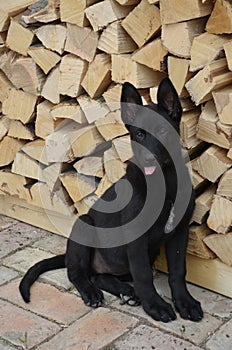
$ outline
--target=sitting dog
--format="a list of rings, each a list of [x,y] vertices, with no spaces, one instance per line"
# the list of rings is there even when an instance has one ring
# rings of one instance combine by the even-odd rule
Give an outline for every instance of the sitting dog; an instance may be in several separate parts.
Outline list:
[[[102,290],[110,293],[122,299],[122,303],[133,305],[141,304],[147,314],[156,320],[166,322],[176,319],[176,315],[171,305],[159,296],[153,283],[153,274],[152,267],[161,245],[164,241],[169,273],[169,283],[175,308],[182,318],[194,321],[201,321],[203,314],[200,303],[191,296],[187,289],[185,280],[186,270],[186,253],[189,224],[194,208],[195,200],[190,178],[182,156],[179,138],[179,127],[182,114],[182,109],[177,93],[169,78],[165,78],[159,85],[157,97],[158,103],[142,107],[142,100],[136,88],[129,83],[124,83],[122,88],[121,103],[121,117],[130,134],[134,156],[128,163],[125,176],[109,188],[93,206],[86,215],[82,215],[76,220],[67,243],[66,254],[46,259],[32,266],[25,275],[20,284],[20,292],[25,302],[30,302],[30,287],[40,274],[50,270],[66,267],[69,279],[74,285],[80,294],[85,304],[94,307],[102,306],[103,300],[103,294]],[[116,203],[114,210],[110,207],[111,203]],[[126,205],[120,207],[121,201]],[[128,282],[133,281],[132,287]],[[122,200],[118,200],[121,195]],[[128,199],[128,203],[124,203]]]

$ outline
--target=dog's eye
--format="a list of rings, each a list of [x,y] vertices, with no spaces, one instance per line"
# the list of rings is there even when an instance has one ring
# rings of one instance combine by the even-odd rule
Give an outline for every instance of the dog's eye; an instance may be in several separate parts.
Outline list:
[[[143,140],[145,137],[145,133],[141,130],[137,130],[136,133],[136,138],[140,140]]]

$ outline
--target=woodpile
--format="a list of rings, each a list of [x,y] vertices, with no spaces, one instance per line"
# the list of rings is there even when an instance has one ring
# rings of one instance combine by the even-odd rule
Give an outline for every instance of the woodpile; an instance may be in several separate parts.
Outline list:
[[[0,3],[0,200],[6,203],[9,198],[23,201],[24,205],[40,212],[44,208],[59,218],[68,217],[71,225],[77,216],[86,212],[99,196],[125,173],[126,162],[132,155],[129,137],[120,117],[119,105],[122,82],[129,81],[139,89],[145,103],[156,102],[157,85],[168,74],[180,97],[184,112],[181,124],[181,135],[183,147],[188,151],[191,160],[188,165],[192,173],[193,184],[197,192],[196,206],[190,230],[189,253],[207,259],[220,259],[226,264],[232,266],[232,86],[232,4],[226,0],[69,0],[15,0]],[[30,217],[20,209],[19,219],[30,222]],[[70,228],[60,225],[64,231],[59,233],[67,235]],[[9,211],[5,213],[17,216],[17,209]]]

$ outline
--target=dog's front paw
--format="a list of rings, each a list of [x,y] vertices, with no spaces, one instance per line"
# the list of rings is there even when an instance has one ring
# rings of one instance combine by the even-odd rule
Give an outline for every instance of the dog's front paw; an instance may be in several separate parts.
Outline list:
[[[128,295],[120,294],[121,301],[120,304],[122,305],[127,304],[131,306],[136,306],[140,305],[140,302],[138,298],[135,294]]]
[[[81,293],[81,296],[84,302],[87,306],[96,307],[94,308],[102,306],[104,300],[104,296],[101,290],[93,286],[89,287],[88,286],[88,290]]]
[[[176,319],[176,315],[171,305],[160,298],[160,299],[152,303],[151,305],[147,304],[143,304],[143,307],[147,314],[151,316],[154,320],[159,321],[165,322],[166,323],[172,321]]]
[[[186,296],[186,297],[179,299],[174,299],[173,301],[176,309],[179,313],[182,318],[192,320],[190,321],[199,322],[203,317],[203,313],[200,302],[199,302],[192,297],[190,296]]]

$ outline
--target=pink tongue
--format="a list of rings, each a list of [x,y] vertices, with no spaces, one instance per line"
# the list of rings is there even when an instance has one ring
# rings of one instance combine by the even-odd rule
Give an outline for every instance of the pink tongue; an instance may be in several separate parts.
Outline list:
[[[147,175],[151,175],[155,172],[156,168],[156,166],[152,166],[150,167],[146,167],[144,168],[146,176]]]

